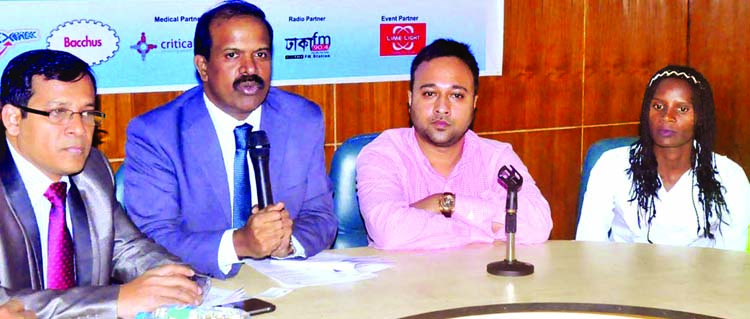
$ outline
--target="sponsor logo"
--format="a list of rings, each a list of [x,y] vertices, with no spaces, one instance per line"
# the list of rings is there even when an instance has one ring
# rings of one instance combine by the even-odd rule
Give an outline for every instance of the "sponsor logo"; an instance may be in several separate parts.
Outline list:
[[[332,43],[331,37],[326,35],[320,35],[315,31],[311,37],[296,38],[298,37],[290,38],[285,38],[286,47],[287,52],[295,52],[302,51],[304,54],[293,54],[285,55],[285,59],[289,60],[311,58],[330,58],[330,54],[328,51],[330,50]],[[309,47],[310,54],[305,54]]]
[[[154,44],[152,44],[148,43],[146,37],[145,32],[142,32],[141,35],[140,40],[135,44],[130,46],[130,48],[135,50],[141,55],[142,61],[145,61],[146,57],[146,56],[149,52],[158,47]]]
[[[37,41],[40,39],[39,35],[39,31],[34,29],[17,29],[13,30],[0,30],[0,58],[13,47],[17,44],[21,43]]]
[[[193,50],[193,40],[172,39],[161,41],[158,40],[151,44],[147,39],[146,32],[141,32],[140,39],[134,44],[129,47],[141,55],[142,60],[145,61],[148,54],[153,51],[158,52],[174,51]]]
[[[300,50],[305,51],[309,47],[311,51],[328,51],[331,46],[331,36],[319,35],[316,31],[311,37],[303,38],[285,38],[287,51],[295,51]]]
[[[52,30],[47,38],[48,48],[58,50],[66,51],[77,56],[91,65],[100,64],[112,58],[119,49],[119,38],[116,32],[108,25],[96,20],[73,20],[63,23]]]
[[[416,55],[426,44],[426,23],[409,23],[405,24],[380,24],[380,56]]]

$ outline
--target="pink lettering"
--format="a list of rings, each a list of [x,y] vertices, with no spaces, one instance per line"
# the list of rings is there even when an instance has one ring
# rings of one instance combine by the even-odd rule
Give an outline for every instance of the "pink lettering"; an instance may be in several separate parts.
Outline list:
[[[329,50],[330,46],[329,44],[316,44],[311,47],[311,51],[325,51]]]
[[[90,39],[86,35],[85,38],[80,40],[72,39],[68,37],[64,37],[64,47],[68,48],[87,47],[102,47],[102,39]]]

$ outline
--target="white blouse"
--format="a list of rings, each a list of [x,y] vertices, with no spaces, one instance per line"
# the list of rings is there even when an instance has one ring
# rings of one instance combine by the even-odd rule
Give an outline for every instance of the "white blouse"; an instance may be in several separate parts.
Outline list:
[[[601,156],[592,169],[584,199],[576,236],[576,240],[631,242],[647,243],[649,238],[655,244],[662,244],[684,246],[710,247],[744,251],[747,245],[748,229],[750,222],[750,184],[742,168],[727,157],[714,153],[714,162],[718,172],[716,178],[721,184],[728,212],[724,210],[722,218],[724,222],[719,229],[718,216],[714,213],[709,220],[711,232],[715,235],[713,240],[703,237],[702,225],[706,224],[702,205],[698,200],[699,190],[692,169],[687,171],[668,192],[663,187],[658,190],[658,198],[654,198],[655,216],[648,226],[648,216],[641,216],[640,226],[638,222],[639,209],[637,200],[630,201],[631,197],[632,181],[626,170],[630,167],[629,158],[629,145],[607,151]]]

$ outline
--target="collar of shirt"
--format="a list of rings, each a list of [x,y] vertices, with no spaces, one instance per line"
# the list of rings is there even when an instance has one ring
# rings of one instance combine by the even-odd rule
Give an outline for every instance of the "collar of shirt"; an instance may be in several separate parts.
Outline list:
[[[218,136],[220,137],[220,142],[222,141],[221,137],[225,135],[230,135],[231,137],[232,152],[234,152],[234,134],[233,132],[234,128],[245,123],[252,125],[253,127],[252,131],[256,131],[260,130],[260,122],[263,104],[262,104],[247,116],[246,120],[240,121],[234,118],[220,109],[209,99],[204,92],[203,97],[210,117]]]
[[[41,198],[48,208],[52,204],[43,196],[51,184],[56,182],[52,180],[17,151],[11,143],[6,141],[15,164],[23,182],[28,195],[33,205]],[[62,176],[60,181],[67,183],[67,189],[70,190],[69,176]]]
[[[234,128],[245,123],[253,126],[252,131],[256,131],[260,130],[261,116],[263,104],[257,107],[244,121],[240,121],[234,118],[217,107],[204,92],[203,98],[213,125],[216,133],[221,151],[228,183],[230,206],[233,210],[234,182],[234,165],[235,143]],[[252,166],[252,162],[248,160],[250,177],[250,182],[254,181],[254,171]],[[256,191],[254,186],[251,191],[252,194],[253,205],[257,204]]]
[[[686,193],[691,193],[694,186],[697,192],[697,181],[694,180],[694,172],[692,168],[690,168],[682,174],[669,191],[665,189],[663,180],[659,174],[656,175],[662,185],[657,191],[657,200],[667,198],[670,194],[679,193],[681,194]]]

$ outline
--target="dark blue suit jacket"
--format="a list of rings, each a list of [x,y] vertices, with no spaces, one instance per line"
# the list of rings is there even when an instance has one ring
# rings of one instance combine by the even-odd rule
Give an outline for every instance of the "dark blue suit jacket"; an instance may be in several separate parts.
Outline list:
[[[220,278],[227,277],[220,271],[217,261],[218,249],[222,233],[231,227],[231,212],[227,178],[217,136],[203,99],[203,88],[199,86],[187,91],[169,103],[132,120],[127,130],[126,157],[124,164],[124,200],[127,212],[136,225],[146,234],[201,272]],[[271,147],[269,167],[274,200],[284,202],[294,222],[293,235],[304,247],[307,257],[331,246],[337,228],[337,220],[333,212],[331,184],[326,174],[324,155],[324,124],[320,107],[305,99],[272,87],[262,107],[261,128],[267,132]],[[240,268],[236,264],[228,276],[233,276]]]

